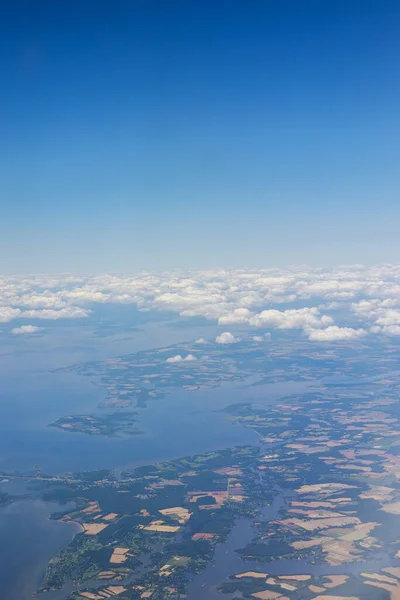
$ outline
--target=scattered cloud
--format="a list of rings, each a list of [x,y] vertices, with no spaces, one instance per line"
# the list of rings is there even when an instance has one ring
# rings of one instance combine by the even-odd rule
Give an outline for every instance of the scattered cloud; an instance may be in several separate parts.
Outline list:
[[[367,331],[363,329],[355,329],[348,327],[330,326],[325,329],[309,330],[308,335],[308,339],[312,341],[343,341],[356,339],[367,335]]]
[[[175,355],[175,356],[167,358],[166,361],[166,363],[174,363],[181,362],[183,359],[181,355]]]
[[[22,326],[11,329],[11,333],[15,335],[18,335],[33,334],[43,330],[41,329],[43,328],[31,325],[22,325]]]
[[[234,336],[233,336],[231,332],[225,332],[216,337],[215,341],[219,344],[232,344],[238,341],[237,340]]]
[[[194,355],[190,354],[189,354],[184,358],[180,355],[176,355],[167,359],[166,362],[167,363],[177,363],[186,361],[196,361],[197,359]]]
[[[200,338],[198,339],[193,343],[198,344],[206,344],[208,343],[204,338]]]
[[[253,336],[252,340],[258,342],[269,341],[271,338],[271,334],[269,333],[265,333],[267,334]]]

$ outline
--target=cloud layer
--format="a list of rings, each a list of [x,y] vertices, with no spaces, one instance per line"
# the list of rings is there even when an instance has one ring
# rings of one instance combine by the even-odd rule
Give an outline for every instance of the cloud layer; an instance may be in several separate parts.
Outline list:
[[[237,270],[212,270],[160,273],[142,273],[135,276],[102,275],[78,277],[70,275],[15,277],[0,278],[0,324],[22,319],[39,320],[80,319],[88,317],[98,304],[131,304],[141,311],[154,310],[175,312],[183,317],[203,317],[224,327],[246,327],[260,331],[254,335],[262,335],[269,330],[297,330],[312,341],[326,341],[360,339],[368,335],[400,335],[400,265],[387,265],[368,267],[357,265],[325,270],[300,266],[283,269]]]

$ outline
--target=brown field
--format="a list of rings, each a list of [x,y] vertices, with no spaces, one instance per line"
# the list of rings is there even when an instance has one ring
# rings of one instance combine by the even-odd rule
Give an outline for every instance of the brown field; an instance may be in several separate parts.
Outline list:
[[[382,569],[383,571],[388,573],[400,579],[400,567],[387,567]]]
[[[126,553],[127,554],[129,550],[129,548],[124,548],[118,547],[116,548],[115,548],[111,557],[110,558],[110,563],[115,564],[120,564],[124,563],[127,559]]]
[[[307,580],[311,579],[311,575],[280,575],[282,576],[277,576],[278,579],[290,580],[303,581],[309,581]]]
[[[346,489],[355,489],[355,487],[347,484],[329,483],[322,484],[304,485],[296,490],[299,494],[316,494],[329,495],[335,492],[340,491]]]
[[[353,597],[343,596],[323,595],[318,595],[320,596],[316,596],[313,600],[361,600],[359,599],[361,598],[352,596]]]
[[[126,591],[127,588],[125,588],[122,586],[110,586],[106,588],[106,591],[108,591],[114,595],[116,595],[120,594],[125,591]]]
[[[103,520],[108,521],[114,520],[119,515],[116,513],[109,513],[103,517]]]
[[[324,587],[320,587],[315,585],[311,585],[307,588],[311,591],[315,593],[317,593],[321,592],[326,591]]]
[[[346,583],[349,577],[345,575],[330,575],[328,576],[324,576],[324,579],[328,579],[329,581],[323,583],[324,587],[330,589]]]
[[[235,578],[242,578],[247,577],[256,578],[260,578],[264,579],[270,575],[268,573],[264,573],[251,571],[249,571],[235,575]]]
[[[380,581],[385,583],[397,585],[398,584],[397,580],[387,576],[379,574],[380,573],[374,573],[362,572],[360,576],[365,577],[369,579]]]
[[[400,514],[400,502],[393,502],[395,503],[385,504],[383,505],[381,509],[382,510],[387,513],[394,514]]]
[[[380,588],[385,590],[391,593],[391,597],[393,600],[397,596],[392,594],[396,594],[398,595],[400,591],[400,586],[388,585],[390,584],[380,582],[378,581],[373,581],[367,580],[363,582],[365,583],[365,584]]]
[[[159,510],[159,511],[162,515],[166,515],[177,519],[179,523],[183,524],[187,522],[189,520],[192,513],[187,509],[183,507],[175,507],[171,508],[168,508]]]
[[[392,500],[394,492],[394,489],[386,486],[382,486],[370,485],[369,490],[360,494],[359,497],[362,499],[372,499],[382,503]]]
[[[289,600],[289,598],[280,594],[280,593],[267,590],[266,590],[264,591],[263,591],[252,594],[252,596],[261,600],[277,600],[275,599],[284,600]]]
[[[82,526],[83,526],[85,535],[96,535],[106,528],[108,525],[104,523],[83,523]]]
[[[191,539],[195,541],[198,540],[207,540],[211,539],[216,536],[215,535],[214,533],[197,533],[193,535]]]
[[[331,527],[342,527],[347,525],[356,524],[360,524],[360,520],[356,517],[348,517],[342,516],[340,517],[336,517],[320,519],[313,519],[308,521],[304,521],[300,519],[295,518],[291,519],[287,519],[280,521],[281,524],[286,525],[293,525],[300,528],[304,529],[308,531],[312,531],[324,529]]]
[[[181,527],[177,526],[166,525],[161,522],[156,521],[148,525],[143,527],[144,530],[151,531],[159,532],[172,533],[178,532],[180,528]]]

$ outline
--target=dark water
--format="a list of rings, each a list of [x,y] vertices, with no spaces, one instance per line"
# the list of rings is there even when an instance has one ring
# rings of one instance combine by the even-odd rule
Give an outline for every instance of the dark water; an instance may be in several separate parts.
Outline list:
[[[56,503],[46,503],[36,500],[19,501],[0,508],[0,535],[1,545],[0,596],[2,600],[24,600],[32,597],[32,593],[41,583],[46,565],[50,558],[73,538],[78,529],[73,524],[61,523],[47,519],[50,512],[60,510],[61,506]]]

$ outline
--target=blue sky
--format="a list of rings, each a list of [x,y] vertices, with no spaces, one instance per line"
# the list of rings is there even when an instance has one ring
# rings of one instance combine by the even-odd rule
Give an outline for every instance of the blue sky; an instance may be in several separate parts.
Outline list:
[[[180,267],[249,266],[258,267],[303,262],[328,265],[347,262],[400,261],[399,143],[399,3],[392,0],[278,0],[96,1],[9,1],[0,24],[0,62],[2,108],[0,118],[0,195],[3,215],[0,224],[0,267],[4,273],[72,270],[77,272],[126,271]]]

